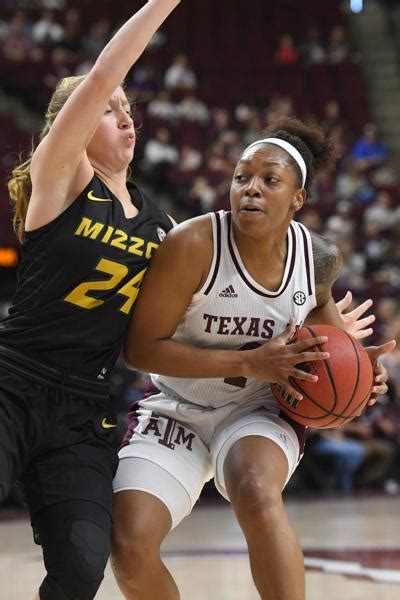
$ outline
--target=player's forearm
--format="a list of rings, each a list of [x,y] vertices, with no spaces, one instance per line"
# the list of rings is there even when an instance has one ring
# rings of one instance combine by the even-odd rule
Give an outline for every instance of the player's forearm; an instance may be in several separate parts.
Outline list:
[[[305,321],[305,325],[325,324],[334,326],[346,330],[346,325],[341,317],[332,297],[330,297],[320,305],[316,307],[310,312]]]
[[[197,378],[209,378],[251,376],[251,356],[248,351],[201,348],[184,344],[171,339],[166,339],[155,342],[146,346],[136,343],[130,348],[125,346],[125,358],[129,367],[143,371],[178,377]]]
[[[130,68],[142,54],[151,38],[168,16],[180,2],[180,0],[150,0],[125,23],[113,37],[100,54],[93,69],[93,73],[106,77],[112,90],[116,88],[125,77]]]

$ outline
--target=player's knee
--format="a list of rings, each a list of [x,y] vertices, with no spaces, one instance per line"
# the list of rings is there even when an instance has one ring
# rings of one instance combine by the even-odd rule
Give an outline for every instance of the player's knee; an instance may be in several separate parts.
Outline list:
[[[255,473],[248,472],[238,483],[236,487],[235,497],[233,501],[236,513],[240,520],[259,522],[262,519],[267,519],[272,517],[282,506],[282,495],[279,486],[272,485],[266,485],[265,481]]]
[[[62,546],[58,557],[46,562],[48,573],[40,589],[40,600],[93,600],[102,581],[110,550],[110,541],[105,531],[95,523],[85,520],[76,520],[72,525],[68,542]]]
[[[134,573],[138,573],[147,564],[150,557],[154,552],[155,548],[148,535],[137,535],[130,532],[126,532],[121,529],[118,529],[113,532],[112,540],[111,561],[114,572],[117,578],[121,577],[125,579],[130,579]]]

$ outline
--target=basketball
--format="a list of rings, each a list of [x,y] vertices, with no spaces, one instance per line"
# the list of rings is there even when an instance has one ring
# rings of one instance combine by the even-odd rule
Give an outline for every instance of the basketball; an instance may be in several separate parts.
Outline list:
[[[303,395],[303,399],[299,401],[283,391],[277,383],[271,385],[274,396],[285,413],[295,421],[303,425],[315,428],[332,428],[340,426],[356,417],[364,407],[369,399],[373,383],[373,371],[369,356],[358,340],[344,331],[335,327],[322,324],[302,327],[294,336],[293,342],[317,336],[328,336],[328,341],[314,349],[330,352],[330,357],[324,360],[300,364],[299,368],[318,376],[318,382],[312,382],[295,379],[291,380],[292,385]]]

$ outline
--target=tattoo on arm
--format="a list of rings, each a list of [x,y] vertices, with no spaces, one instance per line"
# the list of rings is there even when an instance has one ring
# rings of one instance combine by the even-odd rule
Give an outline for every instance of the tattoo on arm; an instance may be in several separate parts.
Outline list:
[[[315,279],[315,285],[331,287],[338,276],[342,265],[342,256],[339,248],[329,240],[313,232],[311,232],[314,263]]]

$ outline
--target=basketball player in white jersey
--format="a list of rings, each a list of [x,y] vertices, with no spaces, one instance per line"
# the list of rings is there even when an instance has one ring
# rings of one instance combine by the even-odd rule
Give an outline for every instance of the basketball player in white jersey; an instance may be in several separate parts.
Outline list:
[[[337,248],[293,219],[303,205],[315,172],[329,166],[333,151],[321,130],[287,118],[269,130],[266,138],[247,147],[237,165],[231,185],[231,211],[205,215],[179,225],[167,238],[152,263],[139,297],[126,348],[127,361],[134,367],[153,372],[154,394],[139,402],[120,453],[120,464],[114,484],[115,497],[113,567],[122,592],[128,600],[176,600],[180,597],[175,583],[160,558],[160,545],[170,529],[190,513],[205,483],[213,476],[218,491],[231,502],[247,541],[254,583],[263,600],[305,600],[303,555],[282,503],[282,490],[299,462],[303,449],[305,429],[282,415],[267,383],[278,382],[297,399],[302,397],[290,383],[290,378],[315,381],[315,377],[295,367],[306,360],[322,360],[328,354],[310,351],[313,345],[326,341],[325,337],[287,345],[296,329],[307,321],[346,327],[332,299],[331,288],[339,272],[342,260]],[[375,394],[386,391],[384,371],[376,367]],[[370,351],[371,360],[393,348],[393,341]]]

